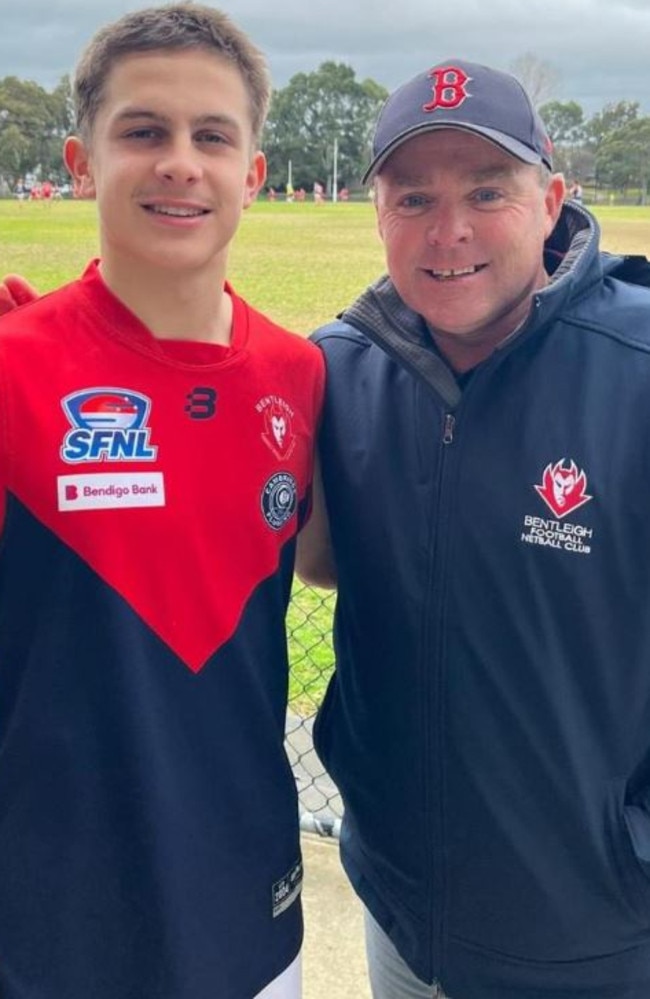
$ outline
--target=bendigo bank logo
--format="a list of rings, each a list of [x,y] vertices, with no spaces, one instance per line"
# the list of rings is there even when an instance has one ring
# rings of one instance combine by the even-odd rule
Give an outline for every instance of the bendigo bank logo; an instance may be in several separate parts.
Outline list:
[[[150,445],[150,429],[147,425],[152,403],[146,396],[119,388],[94,388],[71,394],[62,400],[61,405],[72,428],[65,436],[61,448],[61,458],[68,463],[107,461],[154,461],[157,456],[157,447]]]
[[[591,500],[593,496],[586,494],[587,480],[585,472],[579,469],[573,460],[566,466],[564,457],[554,464],[549,463],[544,471],[541,485],[535,485],[535,489],[552,512],[557,516],[563,518]]]

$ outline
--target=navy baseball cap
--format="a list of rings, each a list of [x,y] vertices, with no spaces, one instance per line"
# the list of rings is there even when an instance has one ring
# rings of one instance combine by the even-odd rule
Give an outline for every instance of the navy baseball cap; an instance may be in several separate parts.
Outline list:
[[[392,93],[381,110],[374,133],[371,162],[363,178],[364,184],[376,175],[388,157],[407,140],[421,133],[450,128],[471,132],[485,138],[523,162],[531,164],[545,163],[552,170],[552,144],[543,123],[521,83],[512,75],[464,60],[449,59],[418,75]]]

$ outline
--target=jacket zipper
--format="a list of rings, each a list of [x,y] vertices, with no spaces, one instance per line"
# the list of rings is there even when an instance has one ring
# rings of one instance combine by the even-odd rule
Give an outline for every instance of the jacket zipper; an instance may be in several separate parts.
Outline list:
[[[442,448],[438,476],[436,517],[432,531],[431,560],[428,581],[428,605],[430,612],[425,614],[422,667],[427,693],[423,700],[425,745],[424,753],[425,795],[428,836],[427,854],[429,858],[428,922],[431,942],[427,960],[431,979],[440,980],[443,962],[446,900],[444,814],[446,792],[445,785],[444,660],[446,599],[447,553],[446,548],[449,531],[449,506],[445,499],[448,494],[445,483],[450,454],[447,449],[454,443],[456,420],[455,414],[445,411],[442,420],[442,433],[439,439]]]
[[[456,420],[453,414],[447,413],[444,420],[443,440],[443,444],[448,445],[453,443],[455,424]]]

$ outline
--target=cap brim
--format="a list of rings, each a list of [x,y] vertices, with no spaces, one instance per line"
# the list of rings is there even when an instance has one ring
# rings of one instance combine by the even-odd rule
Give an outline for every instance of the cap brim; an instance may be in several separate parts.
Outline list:
[[[534,150],[509,136],[492,129],[458,122],[438,120],[435,124],[430,122],[421,124],[407,130],[399,135],[377,156],[373,160],[367,169],[362,179],[363,185],[369,182],[376,174],[393,152],[407,141],[417,135],[434,131],[451,129],[475,134],[489,141],[522,162],[532,165],[537,165],[543,162],[552,170],[552,165],[549,161],[545,160]]]

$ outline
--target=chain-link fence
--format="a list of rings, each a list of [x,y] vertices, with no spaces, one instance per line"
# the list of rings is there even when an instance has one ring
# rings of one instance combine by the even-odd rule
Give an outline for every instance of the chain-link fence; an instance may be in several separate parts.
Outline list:
[[[341,800],[334,785],[325,772],[313,748],[312,730],[315,713],[322,700],[333,669],[332,620],[335,596],[333,592],[309,587],[295,581],[287,622],[291,671],[290,676],[289,707],[286,730],[286,747],[299,792],[302,830],[320,833],[324,836],[338,836],[342,814]]]

